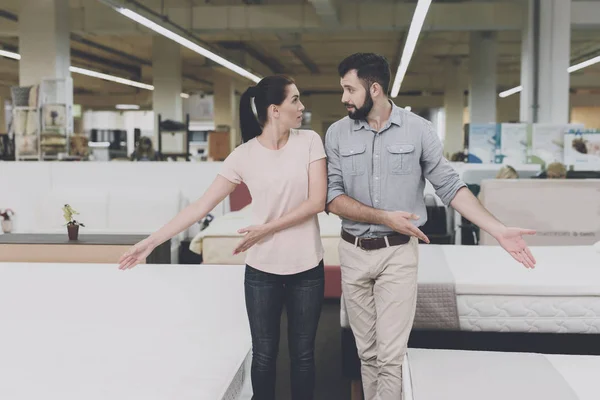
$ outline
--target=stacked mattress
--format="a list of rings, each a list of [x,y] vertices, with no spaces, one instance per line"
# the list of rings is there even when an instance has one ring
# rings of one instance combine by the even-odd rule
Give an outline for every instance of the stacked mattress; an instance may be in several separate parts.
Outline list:
[[[420,245],[419,280],[418,301],[414,329],[441,329],[471,331],[577,333],[600,333],[600,253],[592,246],[533,247],[532,251],[537,261],[537,268],[530,270],[525,268],[498,246],[458,246]],[[341,311],[341,325],[349,328],[343,301]]]

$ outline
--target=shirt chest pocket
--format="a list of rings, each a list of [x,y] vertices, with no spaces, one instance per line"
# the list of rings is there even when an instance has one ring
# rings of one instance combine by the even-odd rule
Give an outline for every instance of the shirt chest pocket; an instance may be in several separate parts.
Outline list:
[[[392,174],[403,175],[412,173],[415,154],[415,147],[411,144],[394,144],[387,146],[389,162],[389,169]]]
[[[366,169],[366,162],[365,158],[366,146],[365,144],[360,144],[354,145],[344,148],[340,148],[342,174],[346,175],[361,175],[365,173]]]

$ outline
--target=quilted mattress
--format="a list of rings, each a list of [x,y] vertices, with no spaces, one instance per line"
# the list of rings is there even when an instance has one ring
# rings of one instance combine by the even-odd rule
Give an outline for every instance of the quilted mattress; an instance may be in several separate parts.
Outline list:
[[[419,296],[417,307],[417,317],[422,313],[421,305],[427,305],[438,304],[440,315],[453,315],[447,307],[454,306],[446,298],[450,290],[445,290],[444,302],[440,302],[440,293],[423,290],[434,276],[439,287],[447,288],[452,284],[456,298],[455,304],[458,320],[455,326],[419,326],[419,318],[415,319],[415,328],[436,329],[449,329],[467,331],[573,333],[600,333],[600,252],[593,246],[532,247],[532,251],[537,261],[537,267],[531,271],[515,261],[499,246],[458,246],[420,245]],[[342,302],[341,326],[349,327]]]
[[[537,247],[531,248],[538,263],[535,269],[529,270],[514,261],[502,248],[495,246],[444,246],[443,250],[455,280],[460,329],[468,331],[580,333],[600,333],[600,254],[591,246]]]

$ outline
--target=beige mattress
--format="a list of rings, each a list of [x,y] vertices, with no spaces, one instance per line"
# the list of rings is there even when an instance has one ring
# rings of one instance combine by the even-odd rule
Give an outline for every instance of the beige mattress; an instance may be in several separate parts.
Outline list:
[[[240,211],[231,212],[220,217],[216,217],[207,228],[196,235],[190,243],[190,251],[203,255],[203,263],[210,264],[222,264],[235,265],[244,264],[246,253],[233,255],[233,251],[243,236],[236,230],[252,225],[251,204]],[[328,215],[323,212],[318,215],[322,241],[325,252],[324,259],[324,265],[339,265],[338,245],[340,240],[341,222],[338,216],[332,214]]]

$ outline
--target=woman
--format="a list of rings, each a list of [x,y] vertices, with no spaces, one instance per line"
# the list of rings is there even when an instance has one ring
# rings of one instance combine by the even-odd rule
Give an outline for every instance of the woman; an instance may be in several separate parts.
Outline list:
[[[548,165],[546,171],[546,175],[548,179],[566,179],[567,170],[566,169],[565,165],[559,162],[553,162]]]
[[[518,179],[518,174],[517,172],[512,166],[506,165],[499,170],[496,176],[496,179]]]
[[[120,260],[120,269],[131,268],[147,257],[154,248],[200,220],[242,182],[247,185],[252,196],[252,212],[255,225],[239,230],[245,235],[234,252],[246,252],[245,286],[246,304],[253,344],[253,355],[251,375],[255,400],[271,400],[275,398],[275,374],[280,332],[280,316],[285,302],[288,318],[289,345],[291,361],[291,398],[295,400],[312,399],[315,385],[314,343],[324,294],[324,279],[323,252],[317,215],[325,207],[327,184],[325,153],[321,138],[314,131],[300,130],[304,108],[293,80],[284,76],[271,76],[261,80],[257,86],[249,88],[240,99],[240,118],[243,143],[228,156],[219,175],[201,198],[178,214],[173,220],[128,251]]]
[[[137,147],[130,157],[131,161],[160,161],[160,154],[154,150],[152,142],[150,138],[145,136],[141,136],[139,140]]]

